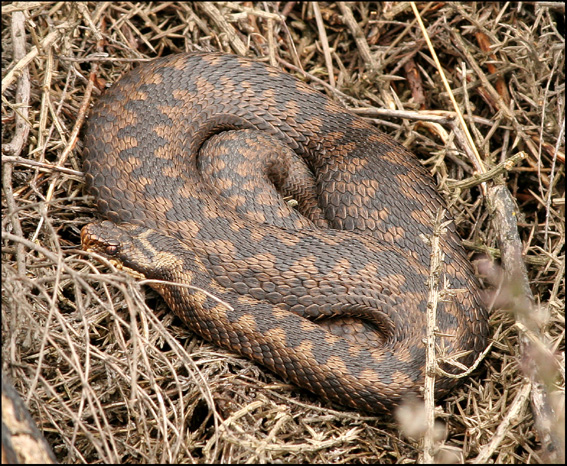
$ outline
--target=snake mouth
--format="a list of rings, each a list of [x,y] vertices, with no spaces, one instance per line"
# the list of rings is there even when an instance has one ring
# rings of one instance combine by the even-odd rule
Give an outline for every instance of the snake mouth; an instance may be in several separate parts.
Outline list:
[[[82,248],[86,251],[99,253],[110,258],[117,256],[121,249],[121,244],[118,240],[105,238],[97,232],[98,225],[94,224],[88,224],[81,231],[81,240]]]
[[[98,254],[104,257],[117,269],[126,272],[136,278],[142,280],[148,278],[145,274],[133,268],[123,256],[125,251],[128,250],[128,241],[132,240],[125,232],[115,225],[108,221],[104,221],[100,223],[92,223],[83,227],[81,231],[81,245],[84,251]]]

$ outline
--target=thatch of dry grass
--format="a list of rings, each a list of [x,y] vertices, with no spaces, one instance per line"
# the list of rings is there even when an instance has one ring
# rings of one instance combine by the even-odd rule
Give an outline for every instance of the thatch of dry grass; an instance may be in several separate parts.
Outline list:
[[[506,272],[487,262],[480,263],[492,303],[493,346],[480,367],[453,396],[439,404],[438,419],[443,427],[433,441],[435,459],[448,461],[524,463],[564,460],[564,401],[565,209],[564,202],[565,56],[564,3],[429,3],[416,6],[473,139],[466,140],[410,3],[251,3],[8,2],[2,4],[2,363],[61,463],[93,462],[412,462],[429,458],[424,445],[401,432],[403,420],[365,415],[325,404],[240,357],[205,343],[180,325],[153,291],[80,250],[79,229],[95,217],[92,198],[85,195],[81,170],[81,130],[89,107],[103,88],[141,60],[188,50],[220,50],[258,58],[295,75],[367,118],[416,153],[437,178],[471,255],[481,254],[503,264]],[[420,406],[406,408],[411,420],[420,414]],[[475,175],[487,169],[483,186]]]

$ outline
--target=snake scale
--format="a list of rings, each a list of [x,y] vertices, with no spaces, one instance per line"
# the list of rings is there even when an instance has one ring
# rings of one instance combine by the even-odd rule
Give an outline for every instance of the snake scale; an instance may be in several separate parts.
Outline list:
[[[243,355],[328,400],[369,412],[390,412],[410,395],[419,395],[424,380],[426,315],[431,247],[426,239],[432,235],[435,215],[445,207],[432,178],[413,154],[388,136],[297,79],[274,68],[252,60],[222,53],[194,53],[173,55],[148,62],[127,73],[104,93],[92,110],[85,135],[85,169],[87,185],[104,220],[84,226],[81,236],[83,248],[109,257],[136,275],[168,282],[152,285],[188,327],[205,339]],[[479,287],[452,221],[439,241],[444,255],[443,281],[455,292],[437,307],[438,347],[443,357],[455,357],[461,364],[470,365],[487,344],[488,322]],[[448,377],[437,377],[436,396],[443,397],[461,381]],[[298,201],[297,209],[281,198],[290,195]],[[461,372],[445,361],[440,367],[450,372]]]

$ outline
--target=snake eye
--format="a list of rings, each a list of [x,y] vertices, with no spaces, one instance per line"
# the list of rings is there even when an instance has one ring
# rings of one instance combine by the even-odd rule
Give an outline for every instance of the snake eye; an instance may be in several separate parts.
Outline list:
[[[117,254],[120,250],[120,244],[118,241],[110,240],[112,241],[108,241],[108,243],[105,247],[105,253],[109,256],[113,256]]]

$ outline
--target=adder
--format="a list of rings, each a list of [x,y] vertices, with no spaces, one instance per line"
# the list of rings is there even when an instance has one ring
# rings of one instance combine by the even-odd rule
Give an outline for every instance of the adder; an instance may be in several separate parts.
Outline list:
[[[205,339],[243,355],[328,400],[368,412],[389,412],[410,396],[419,396],[424,379],[426,317],[431,247],[429,243],[437,213],[446,208],[433,179],[412,153],[388,136],[296,78],[258,61],[220,53],[189,53],[157,59],[131,70],[106,91],[91,111],[85,138],[84,163],[87,185],[104,220],[83,227],[82,246],[112,259],[137,276],[167,281],[153,286],[188,327]],[[437,307],[438,348],[442,355],[469,366],[486,347],[488,334],[487,313],[481,298],[480,287],[448,212],[442,218],[449,223],[440,241],[444,262],[440,281],[455,292]],[[463,379],[437,377],[436,396],[443,397]],[[461,371],[445,362],[440,367],[449,372]],[[298,200],[297,208],[292,208],[284,196]]]

